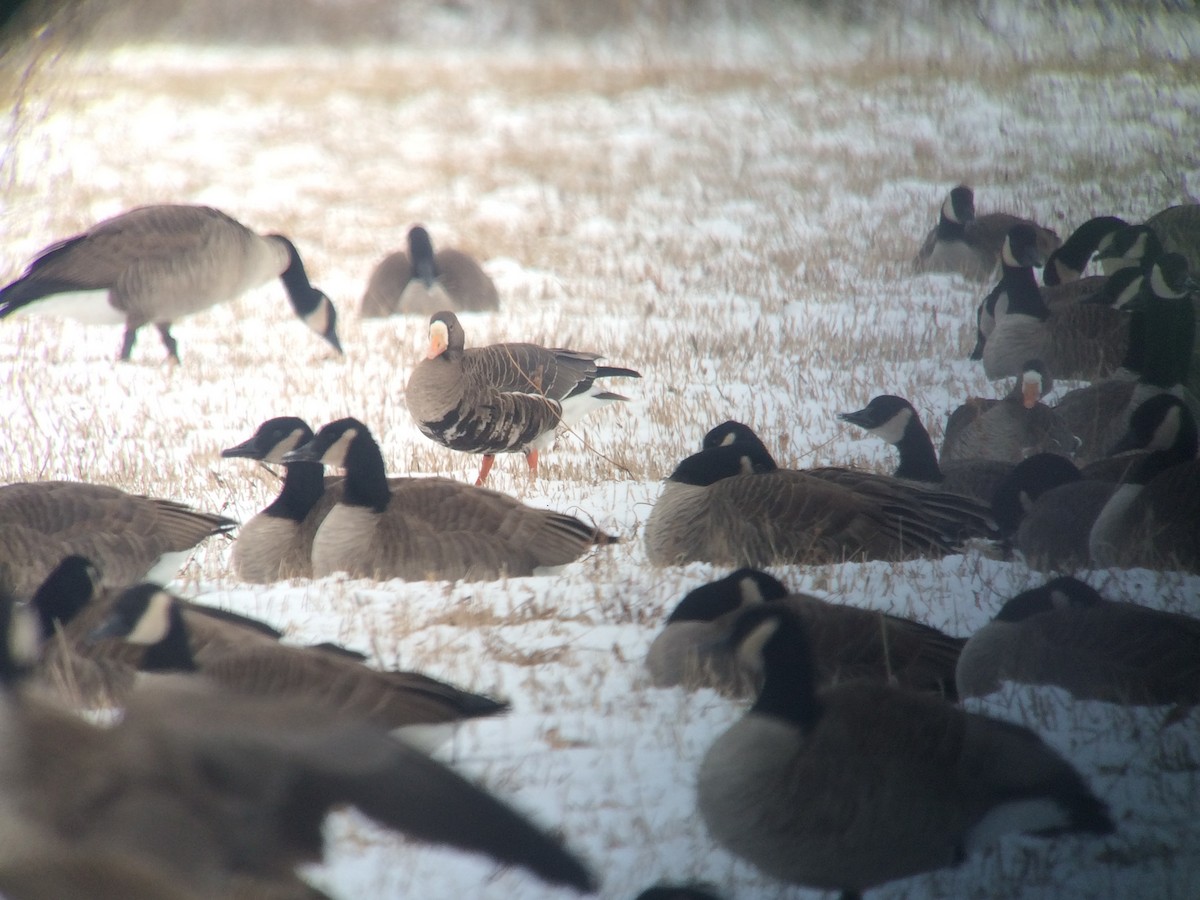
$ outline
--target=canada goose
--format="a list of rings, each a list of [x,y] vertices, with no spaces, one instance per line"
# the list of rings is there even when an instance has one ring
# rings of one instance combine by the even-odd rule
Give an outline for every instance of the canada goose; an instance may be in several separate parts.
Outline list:
[[[1168,207],[1149,217],[1144,224],[1153,230],[1160,241],[1165,251],[1178,253],[1184,256],[1190,269],[1195,272],[1200,272],[1200,204],[1188,203]]]
[[[853,488],[804,471],[780,469],[762,447],[740,442],[729,445],[709,447],[683,460],[668,479],[645,524],[644,539],[648,560],[655,565],[677,565],[699,560],[727,566],[760,566],[789,563],[816,564],[861,559],[900,559],[953,552],[953,540],[906,493],[874,480],[850,478]]]
[[[1041,398],[1053,389],[1053,382],[1039,360],[1031,360],[1022,365],[1022,372],[1012,390],[1002,399],[990,401],[973,398],[957,408],[948,416],[940,457],[943,464],[956,460],[994,459],[1015,464],[1035,453],[1050,452],[1073,456],[1077,441],[1063,420],[1052,408],[1041,402]]]
[[[875,499],[886,507],[899,503],[910,505],[921,518],[938,530],[941,535],[955,544],[972,537],[990,538],[995,536],[995,527],[988,508],[970,496],[908,479],[844,467],[819,467],[802,470],[804,474]],[[710,430],[703,439],[701,447],[743,446],[755,448],[760,460],[778,469],[778,465],[756,433],[743,423],[728,420]]]
[[[1007,833],[1022,832],[1042,836],[1073,832],[1109,835],[1115,828],[1104,803],[1093,795],[1077,771],[1026,727],[957,709],[942,699],[869,682],[849,682],[818,690],[813,656],[803,623],[782,605],[762,605],[745,610],[732,628],[731,645],[750,662],[762,665],[765,681],[752,708],[712,744],[701,765],[698,780],[698,807],[713,839],[773,877],[812,888],[842,891],[844,900],[885,882],[959,863],[965,855]]]
[[[877,395],[861,410],[838,414],[838,419],[862,428],[897,448],[900,463],[892,475],[896,478],[931,485],[947,492],[972,498],[982,503],[990,503],[995,487],[1011,468],[1011,463],[995,459],[958,460],[943,464],[939,462],[930,437],[913,405],[905,399],[894,395]]]
[[[395,495],[389,490],[381,451],[365,424],[349,417],[324,426],[311,441],[283,455],[284,463],[317,462],[346,469],[341,498],[323,519],[312,544],[313,576],[320,577],[342,570],[354,577],[416,579],[481,580],[534,574],[536,569],[570,564],[594,545],[614,544],[619,540],[569,515],[528,507],[508,495],[443,479],[416,479]]]
[[[322,856],[321,824],[331,808],[351,804],[383,825],[422,840],[446,843],[529,868],[544,879],[588,891],[594,883],[586,869],[557,842],[504,804],[444,766],[365,721],[321,707],[239,696],[190,679],[165,679],[132,695],[118,724],[102,728],[24,692],[18,683],[36,653],[34,629],[8,629],[0,643],[0,728],[7,738],[0,746],[0,810],[28,828],[50,834],[80,854],[133,855],[171,871],[177,881],[206,896],[229,896],[248,881],[268,890],[244,896],[321,896],[304,884],[294,867]]]
[[[465,335],[457,316],[445,310],[430,317],[430,345],[427,357],[415,366],[406,388],[406,404],[421,431],[429,438],[451,449],[484,454],[476,485],[483,485],[497,453],[524,452],[531,472],[536,477],[539,451],[550,445],[559,426],[571,427],[598,406],[629,398],[597,388],[595,380],[606,377],[640,377],[640,373],[628,368],[597,366],[599,355],[566,349],[550,349],[527,343],[506,343],[465,349]]]
[[[16,483],[0,486],[0,558],[9,561],[12,592],[19,597],[29,597],[65,555],[80,554],[95,562],[103,573],[105,585],[123,586],[150,576],[165,581],[173,578],[189,552],[208,536],[229,532],[238,523],[222,516],[200,512],[175,501],[130,494],[111,486],[79,482],[49,481]]]
[[[951,190],[941,207],[938,224],[930,231],[914,262],[916,272],[956,272],[974,280],[985,281],[996,268],[1005,234],[1016,224],[1025,224],[1034,229],[1043,258],[1061,244],[1061,240],[1052,230],[1044,228],[1029,220],[1005,213],[993,213],[976,216],[973,189],[960,185]]]
[[[1056,454],[1043,453],[1031,456],[1014,467],[997,486],[993,500],[993,512],[1003,535],[1012,547],[1019,551],[1029,566],[1039,570],[1073,568],[1087,565],[1089,558],[1088,540],[1092,525],[1116,487],[1115,481],[1085,477],[1071,461]]]
[[[398,251],[384,258],[371,274],[361,307],[362,318],[382,317],[397,313],[429,316],[443,309],[450,309],[456,312],[494,310],[500,306],[496,286],[473,257],[455,248],[443,248],[435,253],[429,233],[423,226],[415,225],[408,232],[408,252]]]
[[[895,683],[911,690],[930,691],[955,700],[954,667],[965,639],[952,637],[916,621],[865,608],[828,601],[804,593],[789,593],[781,582],[761,570],[742,568],[723,578],[694,589],[680,601],[647,651],[646,665],[655,686],[709,687],[737,697],[757,693],[762,672],[742,668],[742,663],[723,640],[740,610],[753,603],[778,602],[789,607],[807,625],[820,684],[860,679]]]
[[[1152,259],[1162,254],[1165,250],[1156,232],[1145,224],[1134,224],[1118,229],[1103,239],[1097,249],[1097,259],[1104,273],[1110,276],[1126,268],[1141,268],[1147,260]]]
[[[1197,422],[1185,404],[1172,394],[1160,394],[1143,403],[1131,416],[1128,434],[1114,449],[1141,448],[1151,451],[1128,468],[1125,476],[1096,519],[1089,536],[1091,562],[1097,566],[1177,567],[1200,573],[1200,481]]]
[[[274,277],[281,277],[296,315],[341,354],[336,331],[336,310],[327,296],[310,284],[301,258],[292,242],[279,234],[260,235],[215,208],[180,205],[158,205],[135,208],[99,223],[85,232],[45,248],[20,278],[0,290],[0,319],[18,311],[68,315],[87,324],[126,324],[120,360],[129,361],[139,327],[152,322],[157,328],[170,358],[178,362],[177,343],[170,333],[173,321],[235,298]]]
[[[981,355],[987,377],[991,379],[1020,375],[1022,366],[1030,359],[1040,359],[1055,378],[1085,377],[1092,378],[1109,373],[1119,365],[1126,352],[1129,330],[1128,313],[1103,303],[1078,303],[1052,310],[1046,305],[1031,270],[1036,262],[1036,234],[1026,226],[1015,226],[1006,238],[1002,256],[1004,265],[1002,278],[1008,306],[1001,316],[998,311],[995,326],[987,336]]]
[[[1200,619],[1103,598],[1095,589],[1074,577],[1062,576],[1007,600],[993,620],[969,639],[958,661],[957,680],[961,696],[982,696],[999,689],[1003,681],[1060,686],[1080,699],[1143,705],[1200,703]]]
[[[1118,230],[1128,225],[1127,221],[1115,216],[1097,216],[1084,222],[1056,249],[1049,254],[1043,268],[1043,285],[1047,287],[1075,282],[1080,279],[1100,245]]]

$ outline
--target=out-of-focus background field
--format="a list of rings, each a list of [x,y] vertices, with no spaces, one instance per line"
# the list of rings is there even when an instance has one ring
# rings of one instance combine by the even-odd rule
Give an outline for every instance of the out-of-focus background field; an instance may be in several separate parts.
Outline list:
[[[950,186],[972,183],[980,212],[1002,209],[1031,216],[1065,235],[1091,215],[1111,212],[1136,221],[1170,204],[1200,200],[1200,19],[1189,4],[1061,5],[1040,13],[1018,3],[949,4],[682,2],[192,2],[117,0],[48,11],[40,28],[13,22],[0,61],[0,88],[9,98],[0,163],[0,279],[11,280],[41,247],[137,204],[179,202],[215,205],[261,231],[288,233],[302,252],[310,275],[337,303],[345,359],[337,359],[292,316],[278,282],[176,325],[182,365],[168,367],[153,329],[142,335],[130,365],[115,364],[121,329],[34,318],[0,321],[0,480],[62,478],[104,482],[248,519],[275,494],[275,475],[219,454],[272,415],[299,414],[315,426],[348,414],[363,419],[379,437],[389,469],[473,478],[479,460],[436,447],[417,432],[403,403],[406,378],[424,350],[424,320],[359,321],[357,308],[371,268],[421,221],[439,245],[456,245],[480,257],[502,293],[500,312],[463,316],[469,344],[517,339],[597,351],[644,374],[642,381],[611,385],[634,399],[595,414],[543,456],[541,480],[530,484],[519,456],[499,459],[490,484],[534,504],[576,513],[625,539],[556,575],[486,584],[380,583],[332,578],[259,587],[237,582],[226,540],[202,546],[172,589],[269,619],[298,640],[334,639],[365,649],[379,665],[410,667],[512,700],[511,716],[462,728],[446,758],[562,835],[601,875],[603,898],[627,898],[657,879],[707,879],[733,898],[802,896],[714,847],[694,809],[694,772],[708,744],[742,710],[722,696],[649,688],[640,660],[666,614],[688,589],[725,572],[703,565],[658,570],[647,566],[640,535],[662,480],[712,425],[732,417],[753,425],[786,465],[849,464],[890,472],[894,451],[834,418],[884,392],[908,396],[938,441],[946,414],[967,396],[1005,393],[965,358],[973,342],[973,309],[987,287],[952,276],[911,275],[910,261]],[[1200,740],[1195,717],[1163,729],[1163,712],[1078,702],[1056,689],[1008,688],[972,707],[1032,726],[1072,759],[1113,810],[1119,832],[1107,841],[1010,839],[950,871],[912,878],[872,893],[881,897],[1192,897],[1200,880]],[[1006,598],[1046,576],[975,552],[933,562],[777,568],[789,586],[917,618],[963,636],[983,624]],[[329,863],[312,871],[313,881],[338,897],[560,897],[527,875],[455,853],[410,845],[346,814],[331,823]],[[1200,577],[1140,570],[1079,573],[1107,595],[1199,613]]]

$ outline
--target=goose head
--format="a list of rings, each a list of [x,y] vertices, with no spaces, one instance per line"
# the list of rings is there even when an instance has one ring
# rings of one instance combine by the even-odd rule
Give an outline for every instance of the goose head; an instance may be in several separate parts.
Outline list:
[[[710,447],[688,457],[681,462],[669,478],[669,482],[703,487],[712,485],[721,480],[739,475],[765,473],[778,469],[769,454],[760,448],[752,445],[733,444],[726,446]]]
[[[72,620],[92,599],[101,579],[99,569],[86,558],[78,555],[71,555],[64,558],[39,586],[31,602],[40,619],[43,636],[47,639],[53,635],[58,624],[64,624]]]
[[[369,430],[360,420],[347,417],[325,425],[306,443],[283,454],[281,461],[285,463],[300,462],[317,462],[325,465],[346,468],[348,460],[352,458],[357,448],[375,442]]]
[[[462,353],[465,346],[465,333],[456,315],[450,311],[441,311],[436,313],[431,317],[429,327],[429,345],[425,359],[434,359],[449,353],[448,357]]]
[[[688,593],[678,604],[667,619],[667,624],[688,621],[713,621],[743,606],[777,600],[788,595],[788,591],[780,581],[769,574],[760,570],[744,567],[721,579],[699,586]]]
[[[340,356],[344,353],[336,332],[337,310],[328,296],[309,281],[303,262],[297,249],[290,239],[282,235],[274,234],[269,237],[282,243],[287,251],[289,261],[287,267],[280,275],[295,313],[310,329],[328,342]]]
[[[432,242],[428,232],[422,225],[414,225],[409,231],[407,236],[409,255],[413,276],[421,281],[427,289],[432,289],[434,282],[438,275]]]
[[[222,450],[221,454],[222,458],[249,458],[271,463],[282,463],[285,454],[312,439],[313,432],[306,422],[296,417],[277,417],[265,421],[248,440],[235,446]]]
[[[891,444],[898,444],[904,437],[911,422],[918,417],[911,403],[905,399],[895,395],[877,395],[863,409],[836,415],[839,420],[855,425]]]
[[[1033,228],[1025,224],[1017,224],[1011,228],[1005,238],[1001,254],[1002,262],[1006,268],[1027,269],[1044,266],[1045,260],[1038,246],[1037,235]]]
[[[996,621],[1012,623],[1022,621],[1039,614],[1069,607],[1082,608],[1096,606],[1104,601],[1096,590],[1084,582],[1071,576],[1061,576],[1039,587],[1025,591],[1008,600],[994,617]]]

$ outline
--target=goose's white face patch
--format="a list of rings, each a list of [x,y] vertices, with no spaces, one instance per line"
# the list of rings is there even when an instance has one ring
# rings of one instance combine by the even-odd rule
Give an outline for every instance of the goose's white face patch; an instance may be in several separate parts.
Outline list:
[[[1154,265],[1151,270],[1150,281],[1150,286],[1153,293],[1156,297],[1167,299],[1177,299],[1187,295],[1187,290],[1179,290],[1168,284],[1159,265]]]
[[[881,425],[867,431],[890,444],[897,444],[902,440],[913,414],[909,408],[902,409]]]
[[[962,224],[955,213],[953,206],[953,198],[948,196],[944,202],[942,208],[942,215],[951,222]]]
[[[24,668],[31,667],[36,663],[40,653],[42,637],[40,621],[33,608],[27,605],[14,605],[10,609],[10,619],[7,636],[9,657],[14,665]]]
[[[301,444],[304,433],[299,429],[295,429],[287,435],[273,446],[263,458],[263,462],[278,463],[282,463],[282,458],[284,454],[293,450]]]
[[[322,298],[315,309],[303,317],[304,323],[314,332],[319,335],[324,336],[329,329],[331,305],[327,298]]]
[[[323,454],[321,460],[323,464],[334,466],[343,466],[349,450],[350,445],[357,436],[357,428],[348,428]]]
[[[741,579],[738,584],[742,605],[759,604],[764,603],[765,601],[758,583],[754,578],[748,576]]]
[[[732,431],[723,437],[719,445],[720,446],[729,446],[733,444],[736,440],[736,436]]]
[[[144,611],[125,640],[130,643],[149,646],[158,643],[166,637],[170,626],[169,613],[173,598],[166,591],[158,591],[151,596]]]
[[[1180,407],[1172,406],[1168,410],[1162,421],[1155,430],[1147,449],[1152,450],[1164,450],[1173,446],[1179,434],[1181,428],[1180,415]]]
[[[1112,305],[1116,308],[1122,308],[1137,297],[1141,292],[1144,280],[1143,276],[1138,276],[1131,279],[1125,288],[1119,292],[1112,302]]]
[[[1011,267],[1021,267],[1016,259],[1012,251],[1010,241],[1006,236],[1002,249],[1002,258],[1004,265]]]
[[[773,636],[780,626],[778,618],[773,617],[765,620],[746,636],[738,645],[737,652],[739,663],[752,671],[759,671],[763,668],[762,654],[763,648],[768,640]]]

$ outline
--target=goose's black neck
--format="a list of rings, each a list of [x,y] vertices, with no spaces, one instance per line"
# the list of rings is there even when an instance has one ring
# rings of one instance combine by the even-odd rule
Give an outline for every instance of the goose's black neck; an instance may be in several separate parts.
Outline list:
[[[282,488],[276,499],[262,511],[265,515],[300,522],[304,519],[322,497],[324,490],[324,467],[321,463],[295,462],[286,465]]]
[[[789,612],[783,610],[775,614],[778,626],[774,634],[768,638],[762,649],[764,678],[763,685],[752,708],[754,712],[775,717],[796,725],[803,731],[809,731],[821,717],[823,707],[816,695],[817,676],[806,634],[800,622]]]
[[[302,260],[294,244],[287,238],[281,235],[273,235],[272,237],[282,242],[289,255],[288,265],[280,276],[297,317],[304,318],[314,312],[319,306],[321,294],[313,288],[309,280]]]
[[[1001,283],[1008,298],[1007,314],[1017,313],[1032,316],[1044,321],[1049,316],[1050,312],[1044,301],[1036,281],[1032,267],[1011,265],[1006,262],[1003,267]]]
[[[188,631],[182,613],[177,604],[172,603],[168,615],[168,630],[160,641],[147,647],[143,655],[139,668],[148,672],[196,672],[197,667],[189,645]]]
[[[390,500],[390,494],[383,457],[378,445],[369,435],[360,435],[349,444],[343,465],[345,469],[344,489],[342,502],[351,505],[367,507],[378,513],[385,512]]]
[[[909,419],[900,440],[894,444],[899,454],[899,465],[893,474],[897,477],[918,481],[940,483],[944,478],[932,441],[927,431],[914,413]]]

